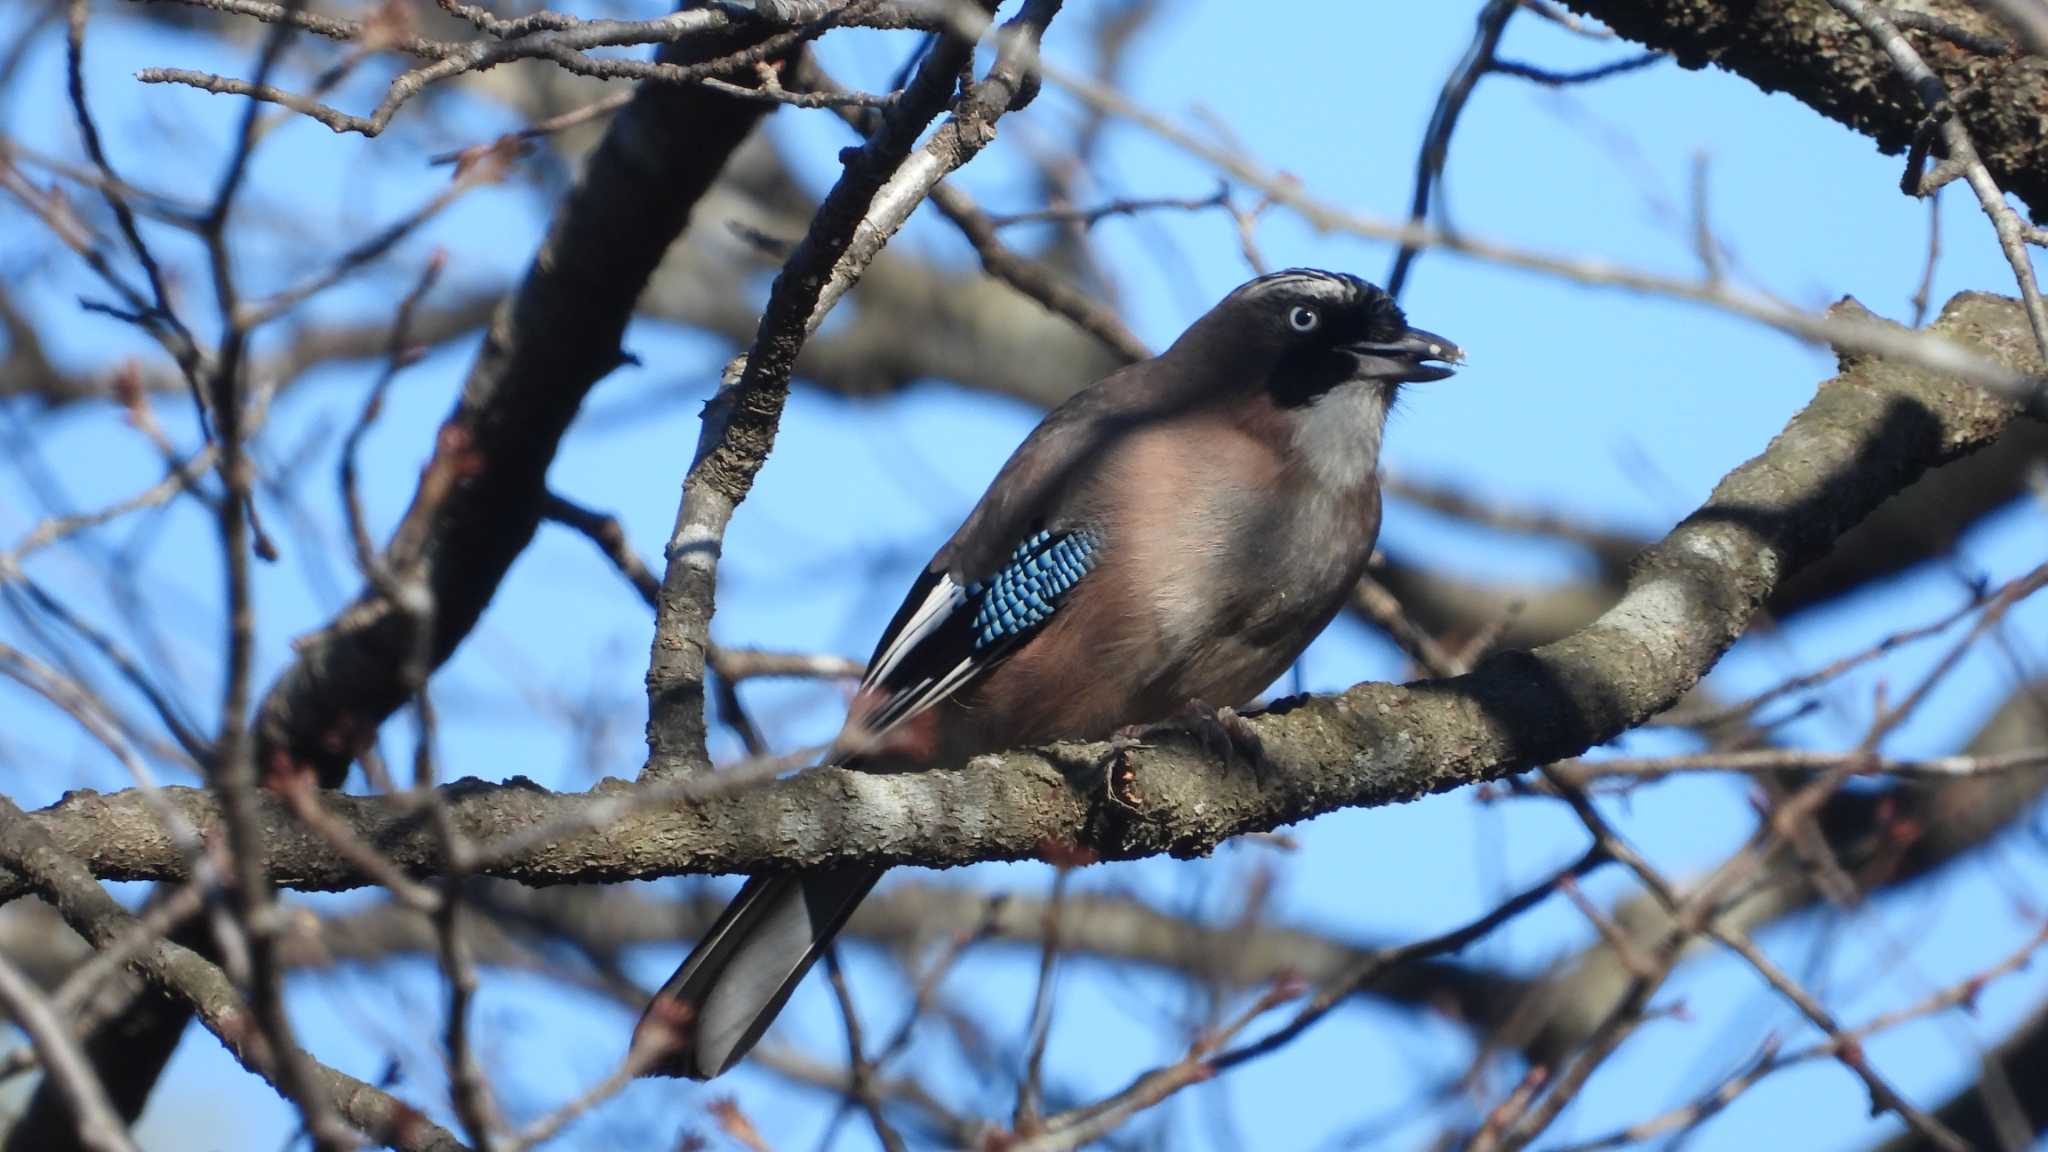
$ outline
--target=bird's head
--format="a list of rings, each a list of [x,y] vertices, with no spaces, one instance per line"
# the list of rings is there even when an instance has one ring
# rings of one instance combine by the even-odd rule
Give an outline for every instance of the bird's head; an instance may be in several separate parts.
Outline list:
[[[1373,484],[1386,417],[1402,384],[1445,379],[1464,353],[1447,339],[1409,325],[1401,309],[1385,291],[1355,276],[1309,269],[1292,269],[1259,277],[1238,288],[1202,318],[1162,357],[1182,369],[1177,375],[1215,402],[1228,404],[1251,400],[1269,403],[1279,416],[1273,427],[1287,437],[1292,455],[1322,487],[1354,491]]]
[[[1437,380],[1450,376],[1464,353],[1441,336],[1409,326],[1401,309],[1384,290],[1355,276],[1310,269],[1291,269],[1261,276],[1239,287],[1193,326],[1176,346],[1176,350],[1229,373],[1233,387],[1251,384],[1266,389],[1283,408],[1313,405],[1335,390],[1363,384],[1389,402],[1400,384]]]

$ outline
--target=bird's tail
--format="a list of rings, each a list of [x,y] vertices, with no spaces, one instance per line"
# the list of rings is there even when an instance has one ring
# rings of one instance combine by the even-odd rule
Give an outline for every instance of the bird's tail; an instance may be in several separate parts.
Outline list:
[[[653,999],[634,1032],[633,1050],[651,1061],[642,1074],[711,1079],[741,1060],[768,1028],[793,991],[884,871],[874,867],[840,867],[826,870],[752,877]]]

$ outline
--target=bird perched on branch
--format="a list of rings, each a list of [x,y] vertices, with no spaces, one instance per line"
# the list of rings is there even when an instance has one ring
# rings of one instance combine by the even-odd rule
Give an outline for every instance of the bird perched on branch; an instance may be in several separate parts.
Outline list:
[[[1446,378],[1463,354],[1446,339],[1412,327],[1386,292],[1354,276],[1299,268],[1261,276],[1234,290],[1158,357],[1119,370],[1061,404],[1021,443],[964,523],[923,571],[878,643],[831,759],[854,769],[957,764],[981,753],[1066,739],[1098,739],[1206,707],[1243,705],[1276,680],[1335,615],[1368,564],[1381,518],[1377,466],[1384,423],[1401,384]],[[648,1007],[633,1039],[653,1074],[712,1078],[748,1052],[883,870],[867,866],[753,876]]]

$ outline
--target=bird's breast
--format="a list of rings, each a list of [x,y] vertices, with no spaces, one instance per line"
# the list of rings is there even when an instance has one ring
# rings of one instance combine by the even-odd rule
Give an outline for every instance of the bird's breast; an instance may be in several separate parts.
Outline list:
[[[1377,490],[1370,480],[1335,488],[1273,451],[1268,440],[1240,434],[1199,437],[1200,451],[1188,451],[1186,438],[1161,437],[1156,444],[1134,443],[1112,552],[1125,571],[1111,579],[1127,596],[1122,611],[1139,624],[1128,631],[1134,642],[1120,656],[1152,670],[1155,695],[1171,709],[1193,697],[1218,705],[1245,703],[1280,675],[1333,616],[1369,558],[1379,519]]]

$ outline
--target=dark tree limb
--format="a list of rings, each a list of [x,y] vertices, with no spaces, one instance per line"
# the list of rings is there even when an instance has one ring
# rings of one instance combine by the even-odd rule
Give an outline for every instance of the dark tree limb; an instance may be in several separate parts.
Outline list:
[[[1737,5],[1713,0],[1565,0],[1569,8],[1598,19],[1625,37],[1670,53],[1683,67],[1698,69],[1712,63],[1742,76],[1766,92],[1785,91],[1824,115],[1872,138],[1886,154],[1906,153],[1926,116],[1921,102],[1859,27],[1822,0],[1755,0]],[[1908,28],[1911,41],[1948,90],[1998,185],[2018,196],[2038,221],[2048,212],[2048,135],[2041,130],[2040,94],[2048,77],[2048,60],[2012,54],[1991,54],[1921,28]],[[1941,23],[1994,40],[2003,32],[1996,20],[1961,0],[1934,0],[1918,7]]]
[[[615,119],[553,225],[518,291],[501,304],[454,411],[441,427],[412,505],[388,546],[386,564],[394,571],[422,568],[434,603],[432,657],[438,666],[466,636],[539,523],[545,500],[544,476],[560,438],[590,388],[626,360],[622,332],[648,279],[727,159],[769,107],[694,86],[647,84]],[[258,715],[258,766],[265,774],[311,770],[326,787],[339,784],[353,758],[407,695],[398,673],[415,630],[413,619],[373,586],[328,627],[302,644],[297,660],[270,689]],[[731,51],[750,33],[731,33],[663,48],[660,59],[685,64]]]

